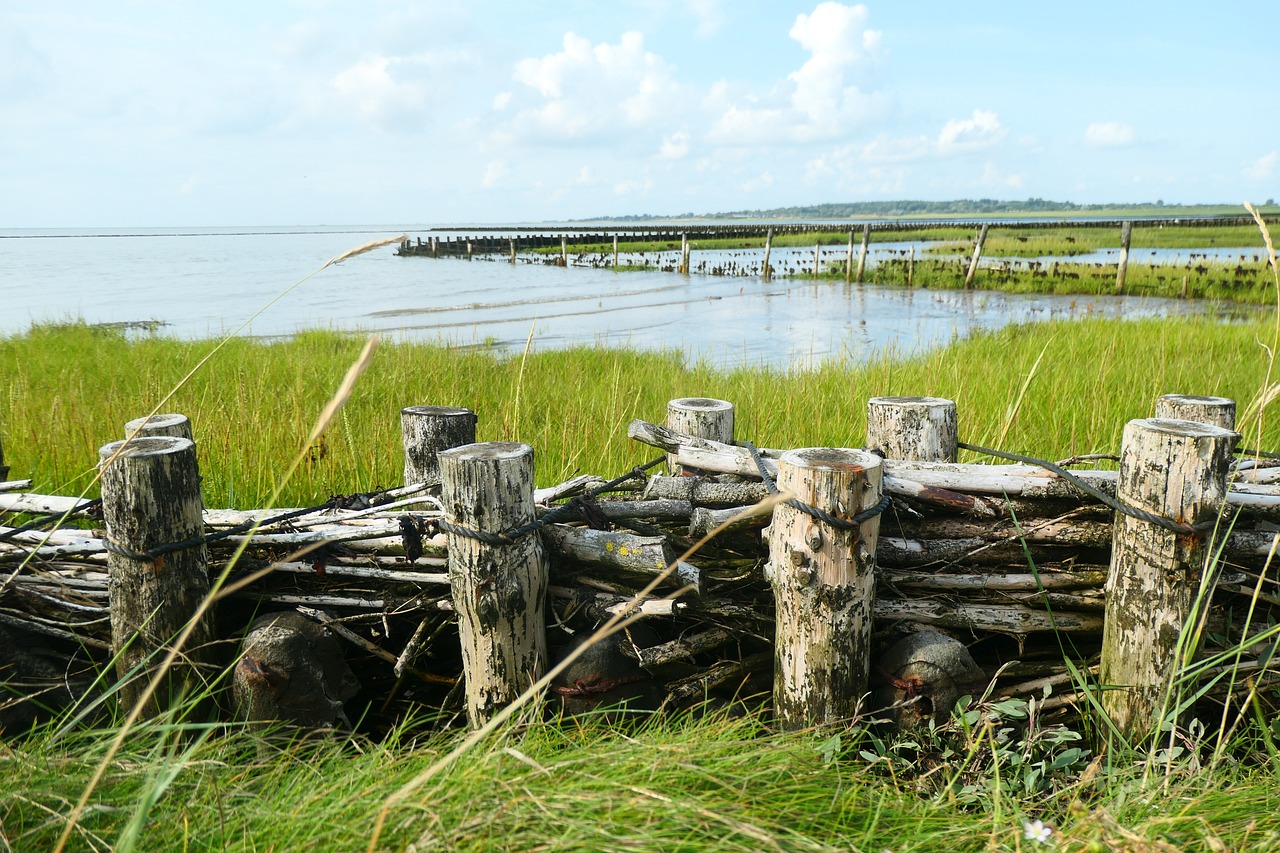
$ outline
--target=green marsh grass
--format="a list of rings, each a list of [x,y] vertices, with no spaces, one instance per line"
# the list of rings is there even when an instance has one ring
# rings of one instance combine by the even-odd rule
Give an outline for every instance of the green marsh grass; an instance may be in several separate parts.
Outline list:
[[[360,337],[318,332],[271,344],[233,339],[165,405],[193,417],[209,505],[257,506],[266,502],[303,448],[298,474],[275,498],[282,504],[306,504],[331,494],[397,484],[401,469],[398,410],[406,404],[468,405],[480,414],[479,438],[527,441],[536,448],[540,485],[577,473],[614,474],[653,454],[626,441],[625,426],[634,417],[660,420],[670,397],[698,395],[728,398],[739,405],[739,433],[764,446],[861,445],[869,395],[928,394],[958,400],[962,439],[1050,457],[1115,450],[1125,420],[1149,415],[1154,397],[1169,392],[1221,395],[1247,402],[1270,383],[1272,327],[1262,320],[1226,326],[1200,317],[1157,321],[1080,321],[1009,327],[913,357],[894,354],[797,371],[691,367],[677,354],[582,348],[514,356],[392,341],[380,347],[323,438],[314,438],[312,425],[361,350]],[[1273,849],[1280,826],[1276,765],[1253,757],[1277,754],[1268,723],[1239,730],[1227,752],[1245,759],[1202,767],[1194,753],[1168,763],[1156,790],[1127,755],[1116,755],[1031,796],[1018,788],[1015,768],[995,761],[979,767],[971,759],[994,732],[980,725],[939,734],[939,754],[886,774],[861,754],[876,749],[867,729],[779,734],[758,713],[665,719],[626,733],[573,724],[535,723],[501,729],[388,808],[377,849],[780,849],[1030,849],[1023,822],[1039,818],[1055,828],[1051,841],[1069,849]],[[298,739],[281,747],[238,728],[181,727],[181,708],[168,718],[136,725],[126,738],[116,722],[40,729],[25,740],[0,743],[0,841],[10,849],[49,849],[97,770],[105,771],[70,836],[72,849],[360,849],[368,845],[389,797],[459,746],[455,733],[423,734],[409,721],[378,742],[359,737]],[[33,476],[40,490],[67,493],[88,482],[100,445],[118,437],[125,421],[150,410],[210,347],[156,337],[137,340],[71,323],[0,340],[0,363],[17,366],[0,377],[0,427],[14,476]],[[980,808],[937,781],[979,772],[988,797]],[[1259,419],[1261,447],[1276,447],[1276,427]]]
[[[385,340],[328,432],[314,443],[280,499],[287,505],[307,505],[335,494],[399,485],[402,471],[398,411],[405,405],[462,405],[477,411],[479,440],[517,440],[533,445],[538,482],[545,486],[579,473],[612,475],[648,457],[624,436],[633,418],[662,420],[668,398],[696,395],[732,400],[738,407],[739,433],[762,446],[857,446],[864,440],[866,398],[878,395],[933,395],[957,400],[963,439],[980,444],[995,441],[1032,365],[1041,361],[1002,443],[1005,449],[1051,457],[1115,450],[1125,420],[1148,415],[1156,395],[1189,392],[1250,400],[1266,377],[1263,347],[1272,336],[1264,320],[1227,324],[1191,317],[1166,320],[1086,320],[1016,326],[972,337],[919,356],[884,354],[871,360],[790,371],[759,367],[719,371],[702,364],[686,365],[680,353],[591,348],[539,351],[535,340],[527,357]],[[64,494],[79,490],[92,476],[99,446],[121,437],[124,422],[146,413],[208,348],[208,344],[155,337],[136,340],[81,325],[42,327],[0,341],[0,361],[18,368],[0,376],[0,427],[12,476],[33,476],[38,490]],[[258,507],[308,435],[316,416],[364,343],[356,336],[312,331],[280,343],[233,340],[171,399],[169,408],[192,417],[208,506]],[[1276,445],[1273,426],[1264,438]]]

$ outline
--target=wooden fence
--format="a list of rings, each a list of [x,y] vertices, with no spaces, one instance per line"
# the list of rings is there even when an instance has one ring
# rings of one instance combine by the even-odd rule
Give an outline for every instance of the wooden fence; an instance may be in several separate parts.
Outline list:
[[[11,700],[0,711],[0,725],[19,728],[51,709],[93,699],[93,671],[113,659],[123,701],[139,701],[158,660],[181,634],[184,646],[148,705],[152,713],[196,685],[221,685],[225,713],[310,726],[341,725],[360,716],[371,728],[422,708],[461,713],[478,726],[560,662],[576,654],[541,697],[567,713],[622,702],[650,709],[771,694],[773,713],[784,727],[831,723],[878,711],[902,724],[945,715],[964,693],[1036,697],[1046,712],[1070,713],[1092,693],[1123,731],[1139,735],[1159,723],[1170,673],[1192,671],[1206,701],[1221,703],[1274,681],[1265,642],[1218,666],[1211,657],[1228,645],[1262,638],[1280,603],[1270,559],[1280,515],[1280,466],[1257,456],[1235,458],[1234,403],[1223,399],[1168,396],[1150,417],[1127,424],[1116,470],[1051,465],[958,463],[956,406],[936,398],[873,398],[864,448],[758,449],[734,438],[734,406],[722,400],[672,400],[664,425],[636,420],[628,435],[664,455],[611,481],[582,476],[546,489],[535,489],[531,447],[474,441],[475,415],[463,408],[419,406],[402,410],[406,487],[293,510],[203,510],[191,424],[180,415],[129,423],[125,440],[102,447],[102,504],[34,493],[26,480],[0,484],[0,512],[52,517],[0,528],[0,643]],[[584,642],[604,620],[626,616],[624,629],[589,646]]]

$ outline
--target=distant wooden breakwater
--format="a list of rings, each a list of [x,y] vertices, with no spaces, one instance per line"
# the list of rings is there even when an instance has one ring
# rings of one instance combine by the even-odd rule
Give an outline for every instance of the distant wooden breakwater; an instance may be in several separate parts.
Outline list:
[[[964,693],[1034,697],[1047,714],[1098,701],[1125,732],[1141,733],[1160,723],[1164,687],[1184,657],[1194,658],[1186,678],[1218,705],[1278,682],[1267,626],[1280,617],[1280,581],[1270,559],[1280,514],[1280,462],[1236,451],[1232,400],[1171,395],[1157,401],[1154,416],[1127,424],[1116,470],[1065,470],[1074,463],[957,464],[959,417],[952,401],[915,397],[872,398],[864,448],[766,449],[735,439],[733,404],[701,397],[671,400],[664,425],[635,420],[628,436],[666,454],[610,480],[586,476],[536,490],[532,448],[519,443],[475,443],[476,413],[462,407],[412,406],[401,411],[405,487],[292,510],[204,509],[190,421],[177,414],[126,424],[126,439],[102,447],[102,503],[34,493],[29,480],[0,483],[0,636],[0,677],[15,698],[0,706],[0,728],[19,729],[50,708],[91,700],[101,688],[93,669],[113,666],[121,700],[161,712],[170,696],[205,684],[244,720],[277,719],[303,726],[344,725],[364,708],[367,726],[386,714],[456,711],[478,726],[528,689],[567,714],[624,701],[650,710],[771,692],[773,713],[785,727],[842,721],[877,709],[903,724],[944,716]],[[1212,656],[1236,642],[1255,643],[1225,662]],[[165,655],[172,657],[162,681],[152,682]]]
[[[641,252],[640,266],[678,273],[760,277],[768,282],[776,273],[818,276],[843,268],[845,281],[862,283],[867,267],[872,231],[923,232],[936,228],[973,229],[976,235],[971,255],[958,271],[966,289],[973,287],[988,234],[994,228],[1042,229],[1059,228],[1119,228],[1119,256],[1115,266],[1115,294],[1125,293],[1133,228],[1178,224],[1197,227],[1255,225],[1250,217],[1204,217],[1187,219],[983,221],[931,221],[841,223],[743,224],[624,226],[603,230],[561,225],[534,230],[515,228],[474,228],[474,234],[457,234],[455,230],[402,241],[396,253],[401,256],[464,258],[506,256],[513,265],[523,252],[524,260],[564,266],[575,265],[619,269],[621,252]],[[794,257],[783,269],[770,262],[775,237],[814,234],[812,262],[795,263]],[[728,257],[692,262],[692,250],[698,242],[720,241],[721,249],[732,253],[734,241],[763,240],[763,259]],[[903,261],[906,283],[911,287],[916,258],[914,245]],[[829,235],[847,230],[847,246],[842,254]],[[1254,273],[1238,265],[1232,285]],[[1032,263],[1030,270],[1034,276],[1050,276],[1040,265]],[[1182,295],[1187,296],[1188,277],[1184,276]],[[1063,271],[1061,276],[1080,278],[1078,273]],[[1196,267],[1196,273],[1207,272],[1207,267]],[[648,247],[643,251],[633,248],[637,244]]]
[[[673,249],[685,243],[703,240],[761,239],[781,235],[810,234],[926,231],[943,227],[979,231],[984,228],[1007,226],[1032,229],[1065,227],[1120,229],[1127,224],[1131,227],[1155,227],[1174,224],[1196,227],[1255,224],[1251,217],[1154,218],[1145,219],[947,220],[921,220],[761,224],[754,223],[702,224],[620,225],[610,227],[589,227],[570,225],[553,225],[536,227],[475,226],[460,228],[434,228],[425,236],[402,241],[397,254],[405,256],[447,257],[454,258],[477,254],[498,254],[590,245],[617,245],[624,248],[629,244],[659,242]]]

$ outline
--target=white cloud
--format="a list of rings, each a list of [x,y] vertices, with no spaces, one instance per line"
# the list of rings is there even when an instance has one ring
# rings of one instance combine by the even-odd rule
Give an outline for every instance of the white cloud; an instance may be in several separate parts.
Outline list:
[[[376,125],[385,126],[409,111],[420,108],[425,104],[426,91],[419,86],[397,80],[392,71],[394,59],[384,56],[367,57],[334,75],[331,81],[331,88],[345,106]]]
[[[409,55],[370,54],[330,76],[327,91],[311,98],[313,113],[324,114],[338,111],[355,115],[384,130],[412,129],[418,127],[431,117],[428,107],[433,91],[445,79],[459,73],[459,69],[475,63],[474,57],[464,51],[445,49]]]
[[[721,0],[687,0],[690,9],[698,21],[695,35],[699,38],[705,39],[715,35],[723,25],[726,17],[723,9]]]
[[[868,8],[861,4],[849,7],[833,2],[825,2],[818,5],[811,15],[799,14],[789,34],[811,55],[802,67],[788,76],[795,86],[791,99],[793,106],[815,123],[828,123],[851,107],[856,110],[865,98],[856,86],[846,86],[845,72],[874,60],[881,42],[881,32],[866,28]]]
[[[646,175],[643,179],[631,179],[619,182],[615,184],[614,189],[615,194],[620,196],[641,195],[645,194],[653,188],[654,184],[652,178]]]
[[[709,139],[720,144],[744,145],[780,141],[803,143],[845,136],[885,115],[890,101],[883,93],[865,90],[859,76],[871,70],[882,56],[882,33],[868,28],[868,9],[863,5],[848,6],[834,2],[822,2],[811,13],[798,15],[788,35],[809,53],[809,58],[768,93],[736,92],[723,82],[712,88],[703,107],[719,114],[709,133]]]
[[[508,91],[504,91],[495,95],[492,101],[492,108],[496,111],[502,111],[509,105],[512,98],[512,93]]]
[[[599,178],[589,166],[582,166],[579,172],[573,183],[584,186],[590,186],[599,182]]]
[[[950,119],[942,129],[937,144],[938,152],[944,155],[986,149],[1002,140],[1007,134],[1007,130],[1002,126],[995,112],[975,109],[969,119]]]
[[[1024,187],[1026,178],[1026,173],[1005,173],[994,164],[989,162],[985,166],[979,184],[983,186],[1004,189],[1020,189]]]
[[[1136,136],[1132,126],[1112,121],[1109,122],[1095,122],[1087,127],[1084,134],[1084,142],[1088,147],[1101,149],[1123,147],[1133,144]]]
[[[1260,157],[1246,165],[1243,171],[1244,177],[1255,180],[1267,180],[1272,178],[1275,174],[1277,163],[1280,157],[1277,152],[1273,151]]]
[[[504,160],[494,160],[487,163],[481,182],[481,186],[486,189],[491,189],[499,185],[508,173],[508,169]]]
[[[682,159],[688,155],[690,148],[690,135],[687,131],[681,130],[664,137],[659,150],[659,156],[664,159]]]
[[[571,32],[564,34],[561,51],[541,57],[521,59],[515,66],[514,79],[542,97],[519,112],[515,125],[517,135],[548,139],[572,139],[605,132],[615,133],[624,128],[660,127],[685,99],[683,88],[675,81],[673,68],[657,55],[645,50],[643,34],[633,31],[624,33],[616,44],[591,42]]]
[[[890,138],[887,134],[881,133],[863,147],[861,153],[862,159],[868,163],[896,163],[916,161],[928,157],[936,148],[934,141],[923,135],[910,137]]]
[[[767,170],[739,185],[741,189],[748,192],[767,188],[773,185],[775,180],[772,174]]]

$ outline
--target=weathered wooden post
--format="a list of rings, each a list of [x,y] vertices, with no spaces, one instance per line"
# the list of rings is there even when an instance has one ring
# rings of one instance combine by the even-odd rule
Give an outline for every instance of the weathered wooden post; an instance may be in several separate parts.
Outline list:
[[[859,254],[856,276],[856,283],[862,283],[864,274],[869,245],[870,223],[864,223]]]
[[[515,265],[517,261],[517,255],[516,242],[515,238],[509,238],[509,259],[511,265]]]
[[[879,515],[851,528],[829,524],[786,502],[775,507],[768,535],[770,556],[766,569],[776,600],[774,710],[781,724],[790,729],[850,719],[858,713],[861,699],[867,689],[875,583],[874,572]],[[880,458],[864,450],[811,448],[787,451],[779,459],[778,489],[840,518],[848,519],[880,502],[882,471]]]
[[[402,442],[404,451],[404,485],[412,485],[422,483],[439,486],[440,472],[437,455],[440,451],[474,443],[477,417],[473,411],[466,408],[439,406],[412,406],[401,409]]]
[[[853,265],[854,239],[854,230],[850,229],[849,234],[846,260],[845,283],[850,283],[852,279]]]
[[[771,227],[767,229],[762,272],[762,277],[766,282],[771,280],[772,270],[770,264],[770,258],[774,229]]]
[[[158,414],[148,418],[139,418],[128,421],[125,425],[124,434],[126,439],[138,433],[140,437],[150,437],[169,436],[185,438],[194,441],[190,420],[183,414]]]
[[[468,261],[473,261],[473,243],[469,238],[466,243],[466,256]]]
[[[689,264],[690,258],[690,245],[687,236],[687,232],[682,232],[681,237],[681,259],[678,271],[685,275],[690,274],[690,268]]]
[[[727,401],[708,398],[692,397],[672,399],[668,402],[666,426],[675,431],[728,444],[734,442],[734,426],[735,406]],[[668,454],[668,469],[675,474],[680,470],[674,454]]]
[[[1106,590],[1105,620],[1099,679],[1105,688],[1100,702],[1120,731],[1133,738],[1143,737],[1157,725],[1169,685],[1181,669],[1178,645],[1206,568],[1209,551],[1204,533],[1178,533],[1151,522],[1118,512],[1115,517],[1112,554]],[[1175,522],[1192,525],[1214,519],[1227,493],[1226,479],[1235,433],[1216,426],[1182,420],[1142,419],[1130,421],[1124,429],[1117,487],[1117,500]]]
[[[461,644],[469,722],[477,727],[487,722],[498,709],[514,700],[544,673],[547,663],[545,624],[545,602],[548,590],[548,566],[540,536],[536,532],[515,538],[508,544],[492,544],[456,529],[460,526],[488,537],[506,533],[535,520],[533,448],[519,443],[482,443],[441,451],[439,459],[448,536],[448,567]]]
[[[1173,394],[1166,394],[1156,399],[1154,409],[1154,417],[1165,419],[1178,419],[1210,424],[1229,430],[1235,430],[1236,402],[1232,399],[1220,397]]]
[[[567,248],[567,235],[562,232],[561,235],[561,252],[560,265],[564,267],[568,267]]]
[[[1120,253],[1117,270],[1116,289],[1116,294],[1122,294],[1124,290],[1131,236],[1132,221],[1124,221],[1122,225]]]
[[[867,446],[869,450],[882,452],[888,459],[908,461],[953,462],[957,461],[958,421],[955,401],[935,397],[899,396],[869,398],[867,406]]]
[[[618,268],[619,256],[619,241],[617,233],[613,234],[613,268],[616,272]]]
[[[972,258],[965,277],[964,287],[968,290],[971,286],[978,268],[983,247],[988,233],[989,225],[984,223],[981,227],[976,241]]]
[[[108,590],[113,643],[122,706],[131,707],[140,700],[157,665],[178,634],[186,627],[209,592],[206,546],[202,543],[150,557],[147,551],[197,539],[204,534],[200,480],[194,444],[184,437],[141,437],[110,443],[100,449],[103,510],[108,545]],[[200,691],[208,674],[199,670],[210,658],[211,620],[208,615],[189,637],[162,685],[143,711],[152,717],[178,700],[183,692]]]

